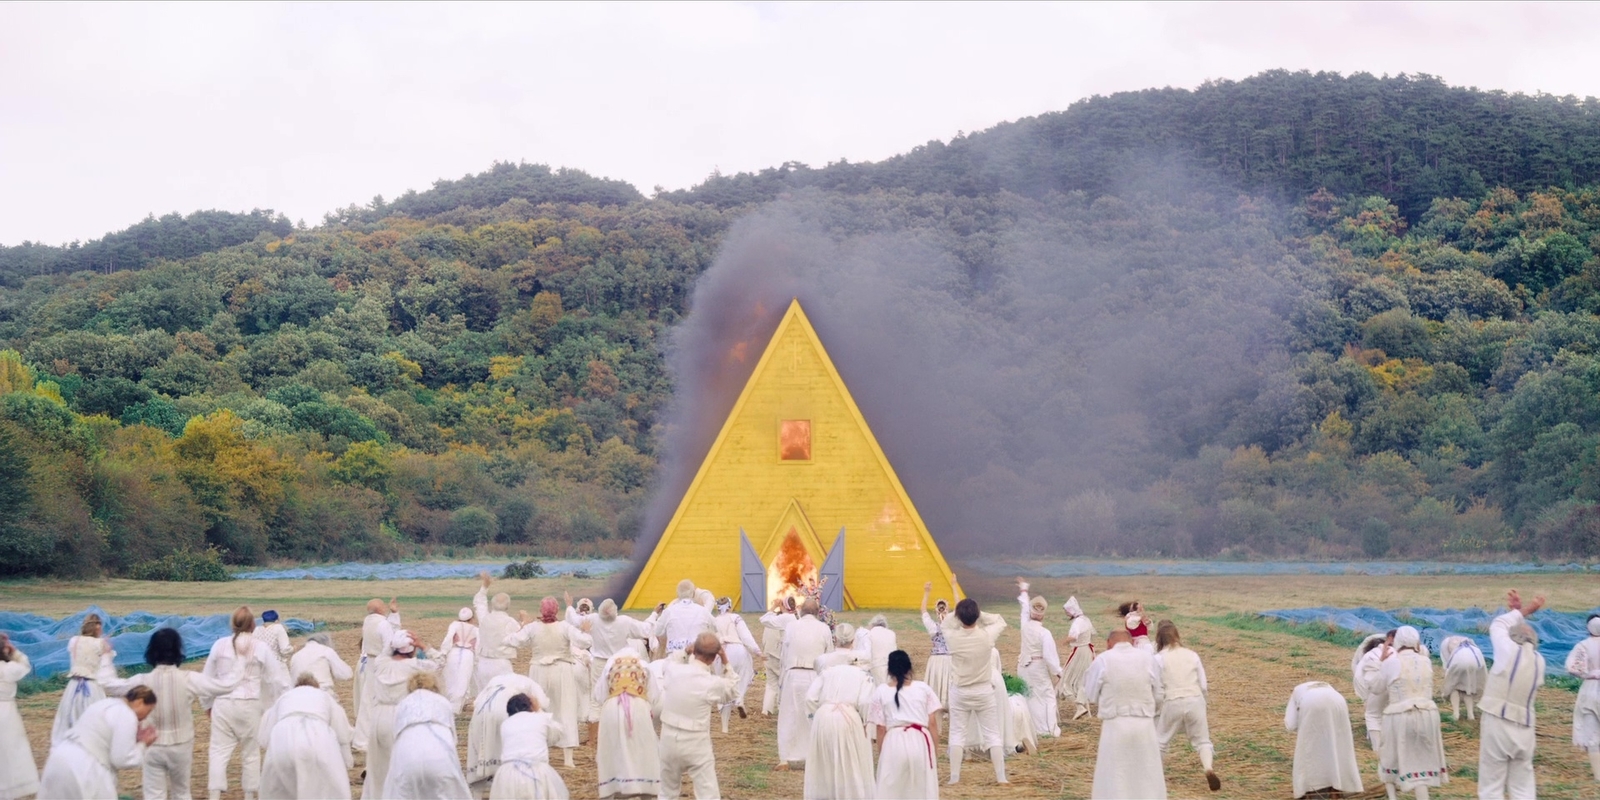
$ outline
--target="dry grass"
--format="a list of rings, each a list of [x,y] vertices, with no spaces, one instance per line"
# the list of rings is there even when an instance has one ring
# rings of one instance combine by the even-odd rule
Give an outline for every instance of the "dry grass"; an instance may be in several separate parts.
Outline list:
[[[1118,601],[1139,597],[1157,617],[1173,619],[1205,661],[1211,681],[1210,718],[1224,797],[1288,798],[1293,736],[1282,729],[1284,704],[1293,686],[1309,679],[1325,680],[1350,695],[1349,650],[1335,644],[1273,630],[1241,630],[1213,621],[1226,613],[1311,605],[1438,606],[1494,606],[1509,586],[1547,595],[1556,609],[1586,609],[1594,606],[1593,580],[1580,574],[1497,578],[1324,576],[1262,577],[1156,577],[1042,579],[1032,582],[1051,601],[1055,633],[1064,633],[1058,605],[1069,592],[1077,595],[1104,635]],[[398,594],[407,625],[435,641],[476,587],[471,580],[377,582],[298,581],[184,585],[116,581],[92,584],[36,582],[0,585],[0,604],[7,608],[61,616],[94,601],[114,613],[139,610],[216,614],[241,603],[329,623],[340,652],[353,659],[365,599]],[[1067,724],[1062,738],[1042,740],[1040,755],[1010,760],[1011,787],[996,786],[986,764],[968,762],[959,792],[946,790],[946,797],[1003,798],[1079,798],[1089,794],[1099,726],[1090,718]],[[775,720],[754,713],[747,721],[734,720],[731,734],[714,734],[723,792],[727,797],[799,797],[803,774],[775,771]],[[1542,692],[1537,769],[1541,797],[1597,797],[1585,757],[1569,745],[1572,693],[1550,688]],[[1477,723],[1452,723],[1447,714],[1443,726],[1452,779],[1434,798],[1476,796]],[[1172,797],[1210,797],[1192,750],[1177,743],[1165,770]],[[518,607],[535,608],[539,596],[569,589],[577,596],[599,591],[600,581],[503,581]],[[20,706],[41,765],[57,696],[22,697]],[[967,590],[1014,618],[1014,588],[1006,577],[966,575]],[[889,614],[903,646],[920,665],[929,645],[913,612]],[[575,769],[560,769],[576,799],[595,796],[592,750],[579,748]],[[206,720],[198,719],[194,792],[204,797]],[[1364,776],[1375,789],[1376,756],[1358,744]],[[124,795],[138,796],[138,774],[125,771],[120,784]],[[1017,644],[1013,627],[1001,641],[1002,652],[1014,655]],[[763,685],[758,676],[747,705],[758,711]],[[1352,716],[1360,738],[1360,703],[1352,703]],[[239,797],[236,764],[228,797]],[[852,612],[843,617],[859,623],[868,614]],[[465,745],[465,719],[459,739]]]

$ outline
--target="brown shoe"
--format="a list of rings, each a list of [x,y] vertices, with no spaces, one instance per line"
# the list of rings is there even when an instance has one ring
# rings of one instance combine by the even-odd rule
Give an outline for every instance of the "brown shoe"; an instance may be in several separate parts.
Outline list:
[[[1207,783],[1211,791],[1215,792],[1220,790],[1221,786],[1221,781],[1214,771],[1206,771],[1206,777]]]
[[[742,704],[735,707],[738,715],[742,719],[747,719],[747,713],[745,708]]]

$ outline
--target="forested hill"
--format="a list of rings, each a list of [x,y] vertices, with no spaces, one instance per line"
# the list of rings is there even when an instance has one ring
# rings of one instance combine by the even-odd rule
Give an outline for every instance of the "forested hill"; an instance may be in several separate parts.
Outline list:
[[[466,548],[623,555],[639,532],[661,455],[662,417],[672,391],[662,346],[719,252],[787,219],[842,255],[821,290],[843,308],[861,287],[892,288],[881,318],[959,318],[961,347],[993,346],[994,380],[974,381],[959,359],[928,359],[919,373],[878,373],[826,305],[809,309],[932,528],[958,554],[969,530],[1006,530],[983,544],[1021,552],[1185,556],[1595,557],[1600,551],[1600,151],[1595,101],[1480,93],[1425,79],[1270,73],[1243,81],[1111,96],[867,165],[784,166],[646,199],[630,186],[569,169],[506,164],[397,198],[338,210],[310,229],[269,212],[168,215],[75,247],[0,247],[0,574],[169,574],[272,559],[373,558]],[[877,379],[964,404],[933,437],[887,404]],[[919,442],[963,444],[960,459],[921,450]]]

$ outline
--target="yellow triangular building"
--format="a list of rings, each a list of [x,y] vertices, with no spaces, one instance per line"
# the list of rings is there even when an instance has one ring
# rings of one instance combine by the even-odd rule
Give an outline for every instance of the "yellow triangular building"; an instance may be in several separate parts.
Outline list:
[[[925,582],[933,583],[935,597],[948,597],[952,581],[951,571],[796,299],[787,310],[628,597],[625,607],[644,608],[672,599],[681,578],[734,600],[736,608],[751,606],[740,594],[756,557],[770,570],[787,540],[817,565],[838,563],[835,545],[842,540],[843,608],[917,608]],[[769,597],[776,588],[769,578],[766,587]],[[755,598],[763,608],[768,598]]]

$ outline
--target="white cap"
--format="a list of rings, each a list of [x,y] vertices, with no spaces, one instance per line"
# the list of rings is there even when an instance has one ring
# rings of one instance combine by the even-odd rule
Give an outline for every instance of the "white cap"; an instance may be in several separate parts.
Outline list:
[[[470,621],[473,617],[473,611],[471,608],[463,607],[458,611],[458,619],[465,622]]]
[[[1600,617],[1595,617],[1587,621],[1587,631],[1593,636],[1600,636]]]
[[[1412,626],[1406,625],[1397,629],[1394,641],[1394,646],[1398,649],[1409,647],[1416,648],[1420,646],[1420,634],[1418,630]]]
[[[397,653],[405,654],[414,652],[415,648],[409,632],[404,630],[399,630],[390,637],[389,644],[390,649]]]

